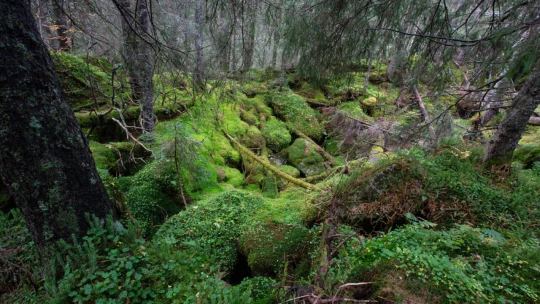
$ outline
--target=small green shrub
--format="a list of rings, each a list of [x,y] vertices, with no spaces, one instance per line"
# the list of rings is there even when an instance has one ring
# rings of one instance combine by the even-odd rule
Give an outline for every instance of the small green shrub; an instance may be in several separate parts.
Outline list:
[[[540,298],[540,285],[536,278],[540,273],[538,266],[539,258],[537,254],[531,254],[540,250],[539,240],[533,238],[514,240],[508,239],[492,229],[483,229],[462,225],[446,230],[435,231],[435,223],[421,222],[410,216],[414,223],[378,237],[368,240],[360,247],[356,240],[347,245],[340,254],[343,258],[337,263],[335,271],[345,271],[354,277],[364,272],[372,272],[376,270],[403,273],[407,280],[417,280],[441,296],[447,303],[490,303],[494,302],[515,303],[537,302]]]
[[[81,243],[73,239],[73,244],[61,243],[64,252],[58,257],[62,267],[60,279],[56,280],[54,273],[46,279],[45,287],[50,301],[56,303],[117,303],[121,302],[142,303],[252,303],[248,291],[230,289],[218,276],[217,271],[203,254],[197,251],[190,252],[177,250],[165,244],[152,245],[136,237],[136,227],[130,226],[126,229],[113,222],[111,218],[107,219],[105,226],[101,227],[98,219],[94,218],[91,222],[92,227]]]

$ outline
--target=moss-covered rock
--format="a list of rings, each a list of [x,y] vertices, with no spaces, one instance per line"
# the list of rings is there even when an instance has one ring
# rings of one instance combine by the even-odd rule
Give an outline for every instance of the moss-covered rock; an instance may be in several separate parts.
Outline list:
[[[250,126],[247,130],[245,134],[241,137],[241,143],[248,148],[253,149],[261,149],[265,147],[266,145],[265,140],[261,132],[258,128],[254,126]]]
[[[540,162],[540,146],[536,144],[526,144],[522,146],[515,150],[514,155],[515,160],[517,160],[521,162],[526,165],[524,166],[527,168],[531,168],[534,162]]]
[[[289,129],[297,130],[317,141],[321,139],[325,130],[323,125],[320,121],[320,113],[311,108],[302,97],[289,91],[279,92],[275,91],[266,95],[265,100],[275,112],[275,115],[285,121]]]
[[[151,235],[156,229],[160,225],[168,218],[179,212],[183,207],[180,189],[179,178],[172,160],[165,160],[153,162],[137,173],[132,180],[132,184],[127,194],[127,204],[132,216],[136,219],[141,229],[146,236]]]
[[[94,102],[94,97],[98,103],[108,101],[108,94],[112,93],[112,88],[110,84],[111,76],[104,72],[102,68],[108,68],[104,62],[102,67],[95,67],[96,60],[95,58],[87,62],[82,58],[66,52],[52,53],[52,58],[61,83],[70,103],[75,106]]]
[[[267,275],[274,276],[283,271],[286,264],[293,267],[301,263],[302,259],[309,259],[308,253],[312,251],[315,247],[315,233],[301,225],[267,223],[261,222],[253,222],[245,227],[239,240],[240,247],[244,255],[248,256],[248,264],[255,275]]]
[[[240,188],[243,185],[244,181],[244,174],[237,169],[236,168],[224,167],[220,167],[217,169],[218,177],[218,181],[224,183],[228,184],[236,188]]]
[[[373,106],[377,104],[377,99],[375,97],[371,96],[371,97],[366,98],[361,101],[361,105],[362,104],[365,106]]]
[[[276,152],[280,151],[284,148],[288,146],[291,141],[291,135],[288,130],[285,123],[272,116],[269,120],[265,122],[262,128],[262,134],[266,140],[267,147],[271,149]]]
[[[263,202],[261,198],[244,192],[236,191],[227,191],[191,206],[186,210],[170,218],[159,230],[153,239],[154,243],[164,242],[180,249],[191,249],[195,252],[202,252],[208,256],[214,264],[224,271],[232,270],[238,258],[237,243],[241,233],[240,227],[257,209],[261,207]]]
[[[300,138],[295,140],[293,144],[288,148],[282,151],[283,155],[287,158],[289,164],[297,168],[300,172],[306,176],[311,176],[320,174],[325,171],[324,160],[322,156],[316,151],[316,147],[309,142]]]

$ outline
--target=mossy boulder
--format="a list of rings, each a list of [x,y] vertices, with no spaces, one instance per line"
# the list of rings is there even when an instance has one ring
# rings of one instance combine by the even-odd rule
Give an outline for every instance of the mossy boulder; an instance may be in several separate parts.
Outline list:
[[[223,183],[228,184],[236,188],[240,188],[243,185],[244,181],[244,174],[237,169],[236,168],[224,167],[219,167],[217,170],[218,177],[218,181]]]
[[[245,134],[242,136],[241,141],[244,146],[251,149],[259,149],[264,148],[266,144],[263,136],[258,128],[254,126],[250,126],[247,130]]]
[[[155,231],[157,226],[161,225],[168,218],[179,212],[183,207],[182,199],[180,195],[179,180],[173,161],[169,160],[155,161],[149,164],[135,175],[132,181],[132,185],[127,193],[127,204],[132,216],[136,219],[145,236],[149,236]]]
[[[524,164],[526,168],[531,168],[534,162],[540,162],[540,146],[535,144],[526,144],[522,146],[515,150],[514,155],[514,159],[519,161],[523,163]]]
[[[365,106],[373,106],[377,104],[377,100],[374,96],[366,98],[361,101],[361,104]]]
[[[289,164],[297,168],[303,175],[308,176],[312,176],[320,174],[325,171],[324,160],[322,156],[316,151],[316,146],[307,141],[300,138],[295,140],[293,144],[288,148],[282,151],[283,156],[287,158]]]
[[[245,226],[239,239],[239,244],[243,254],[248,257],[248,264],[255,275],[259,275],[274,276],[282,272],[287,263],[291,267],[301,264],[302,260],[309,259],[309,254],[316,246],[315,238],[316,233],[300,225],[288,224],[282,224],[262,222],[253,222]]]
[[[288,128],[292,130],[298,130],[316,141],[321,139],[325,131],[323,124],[320,122],[321,114],[310,107],[302,97],[289,91],[281,92],[274,91],[266,95],[265,102],[273,109],[276,116],[286,122]]]
[[[201,252],[208,256],[214,265],[218,266],[220,270],[230,272],[233,268],[238,258],[237,243],[241,235],[241,227],[263,204],[262,198],[248,193],[237,191],[227,191],[191,206],[186,210],[170,218],[159,230],[152,241],[158,243],[162,242],[174,246],[179,250],[193,250],[193,252]]]
[[[262,134],[266,140],[267,147],[271,149],[276,152],[280,151],[284,148],[288,146],[291,141],[291,135],[288,130],[285,123],[272,116],[269,120],[265,122],[262,128]]]
[[[267,196],[273,197],[277,197],[280,191],[285,189],[289,182],[286,180],[268,171],[265,177],[264,182],[263,189]],[[296,178],[300,177],[300,171],[296,168],[291,166],[285,165],[276,166],[280,171]]]

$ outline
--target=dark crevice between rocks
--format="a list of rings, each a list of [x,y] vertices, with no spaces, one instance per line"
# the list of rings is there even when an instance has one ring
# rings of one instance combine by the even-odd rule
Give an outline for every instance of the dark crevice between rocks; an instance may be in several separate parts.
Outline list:
[[[226,282],[234,286],[239,284],[246,278],[252,278],[253,276],[251,268],[248,264],[248,257],[239,252],[236,262],[230,274],[225,278]]]

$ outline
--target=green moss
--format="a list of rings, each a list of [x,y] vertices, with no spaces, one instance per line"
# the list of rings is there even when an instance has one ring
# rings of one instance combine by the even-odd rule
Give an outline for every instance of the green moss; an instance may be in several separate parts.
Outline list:
[[[163,242],[174,246],[179,249],[191,249],[202,252],[208,256],[214,264],[224,271],[232,270],[237,259],[238,255],[236,244],[241,234],[239,226],[243,224],[250,215],[254,214],[256,210],[262,206],[262,199],[253,195],[238,191],[227,191],[190,207],[186,210],[171,218],[159,229],[154,238],[155,243]]]
[[[314,233],[308,229],[300,225],[286,224],[279,224],[263,222],[253,222],[245,227],[239,240],[240,247],[242,251],[248,258],[248,264],[255,275],[275,275],[281,273],[284,269],[285,265],[290,264],[292,265],[299,264],[302,259],[308,258],[308,253],[315,249]]]
[[[220,181],[221,182],[228,184],[236,188],[240,188],[243,185],[244,181],[244,174],[237,169],[228,167],[221,167],[219,168],[218,169],[218,176],[220,173],[223,175]]]
[[[247,129],[246,134],[241,137],[241,138],[240,142],[245,146],[248,148],[255,149],[261,149],[265,147],[266,145],[265,140],[261,132],[257,127],[253,126],[252,126]]]
[[[293,130],[297,130],[317,141],[321,139],[325,130],[323,125],[320,121],[320,114],[309,106],[302,97],[289,91],[280,92],[274,91],[266,95],[265,100],[272,108],[277,116],[284,120],[289,128]]]
[[[182,208],[183,203],[180,194],[178,173],[176,173],[174,163],[168,160],[152,162],[134,176],[131,187],[127,193],[127,203],[132,215],[137,221],[143,232],[147,236],[152,234],[156,229],[160,225],[168,218],[179,212]]]
[[[306,176],[312,176],[317,175],[325,171],[324,160],[322,156],[316,151],[316,147],[310,143],[303,139],[300,138],[295,140],[293,144],[288,148],[281,152],[287,159],[290,164],[294,166],[302,173]]]
[[[540,162],[540,146],[536,144],[526,144],[516,149],[514,153],[514,159],[519,161],[523,163],[527,167],[532,167],[533,163],[536,162]]]
[[[100,67],[95,66],[96,59],[92,58],[87,64],[84,59],[66,52],[58,52],[52,54],[52,58],[55,64],[56,70],[63,88],[71,104],[76,105],[87,103],[95,98],[99,102],[108,100],[107,94],[112,93],[112,88],[110,84],[111,76],[103,71]],[[99,65],[106,69],[108,65],[101,61]]]
[[[262,128],[262,134],[266,140],[266,143],[269,148],[276,152],[280,151],[284,148],[288,146],[291,141],[291,135],[288,130],[285,123],[284,123],[272,116],[267,122],[265,122]]]

